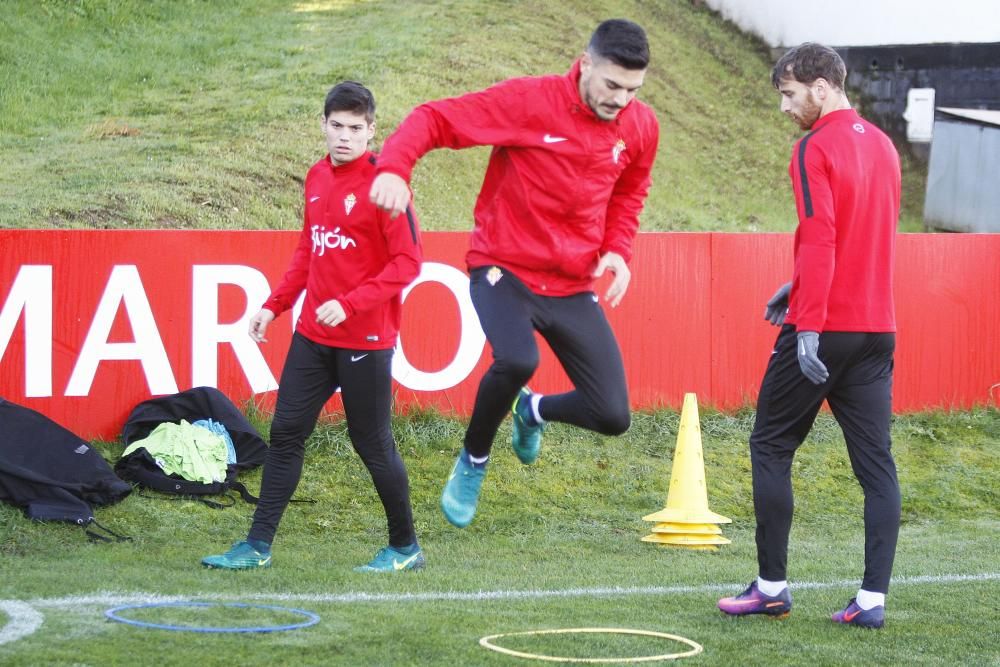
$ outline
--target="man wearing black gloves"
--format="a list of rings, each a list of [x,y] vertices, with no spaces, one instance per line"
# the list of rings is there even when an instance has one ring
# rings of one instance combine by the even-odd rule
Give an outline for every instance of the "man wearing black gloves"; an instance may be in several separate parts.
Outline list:
[[[809,132],[796,143],[789,168],[800,222],[795,234],[793,278],[768,301],[764,317],[781,328],[761,386],[755,426],[750,438],[759,576],[742,594],[718,601],[719,609],[730,615],[764,614],[781,617],[792,609],[786,576],[787,548],[793,510],[791,471],[792,458],[810,430],[823,401],[827,401],[844,434],[852,467],[864,491],[865,575],[857,596],[831,618],[836,622],[872,628],[881,627],[899,527],[900,493],[890,445],[891,391],[896,328],[892,290],[895,233],[900,203],[900,164],[894,145],[877,127],[859,117],[851,107],[843,88],[847,70],[838,54],[828,47],[808,42],[790,50],[774,66],[772,82],[781,95],[781,110]]]

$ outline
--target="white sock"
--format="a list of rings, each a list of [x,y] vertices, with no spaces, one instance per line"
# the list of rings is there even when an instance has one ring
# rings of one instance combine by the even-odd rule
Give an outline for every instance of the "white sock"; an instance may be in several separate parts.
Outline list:
[[[473,464],[480,465],[484,464],[489,459],[489,455],[482,457],[475,457],[470,454],[469,459]]]
[[[770,597],[773,597],[778,595],[788,587],[787,580],[777,581],[771,581],[758,577],[757,580],[757,587],[760,592]]]
[[[530,406],[533,417],[539,425],[546,423],[541,417],[539,411],[539,405],[542,395],[536,393],[531,395],[530,400]]]
[[[867,591],[863,589],[859,589],[856,599],[856,604],[863,610],[869,610],[877,606],[884,606],[885,602],[885,594],[876,592]]]

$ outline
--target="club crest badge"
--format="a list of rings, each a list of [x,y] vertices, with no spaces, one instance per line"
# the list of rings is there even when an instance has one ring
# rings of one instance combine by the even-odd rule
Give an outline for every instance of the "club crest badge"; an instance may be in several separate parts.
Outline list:
[[[357,201],[356,196],[352,193],[346,196],[344,200],[345,214],[349,215],[354,207]]]
[[[503,276],[502,272],[498,266],[492,266],[486,275],[486,279],[491,286],[495,286],[497,283]]]
[[[614,163],[618,165],[620,158],[621,154],[626,150],[626,145],[623,139],[618,139],[612,150],[612,158]]]

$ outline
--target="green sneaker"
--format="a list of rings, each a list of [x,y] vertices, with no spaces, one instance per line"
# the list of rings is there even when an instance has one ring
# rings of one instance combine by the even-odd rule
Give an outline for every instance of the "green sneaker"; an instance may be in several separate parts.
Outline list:
[[[512,406],[513,429],[512,434],[512,448],[518,459],[525,465],[535,462],[540,452],[541,440],[544,424],[539,424],[533,416],[530,405],[532,393],[527,387],[522,387]]]
[[[441,508],[447,520],[455,526],[461,528],[466,527],[472,520],[475,514],[482,483],[485,476],[486,465],[475,465],[469,460],[469,456],[464,447],[456,461],[444,488],[441,499]]]
[[[354,568],[354,572],[391,572],[422,569],[426,563],[422,550],[418,549],[409,555],[389,546],[379,550],[369,563]]]
[[[202,564],[209,568],[236,570],[244,570],[264,568],[270,567],[272,558],[270,551],[264,552],[259,551],[253,547],[246,541],[236,542],[225,554],[208,556],[202,559]]]

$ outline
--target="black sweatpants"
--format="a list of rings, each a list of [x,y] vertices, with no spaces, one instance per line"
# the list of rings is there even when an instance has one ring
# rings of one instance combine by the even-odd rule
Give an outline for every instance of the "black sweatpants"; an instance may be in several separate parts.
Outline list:
[[[865,568],[862,589],[885,594],[888,590],[898,534],[901,502],[895,464],[890,451],[891,395],[895,334],[884,333],[824,332],[819,337],[819,357],[831,374],[825,383],[816,386],[801,373],[797,357],[797,335],[794,327],[786,324],[780,331],[761,386],[755,424],[750,440],[754,504],[757,523],[756,538],[760,578],[775,581],[786,580],[787,544],[793,515],[791,468],[793,456],[809,432],[823,401],[827,400],[845,438],[852,469],[864,492]]]
[[[248,538],[272,543],[282,516],[301,477],[306,440],[313,430],[322,408],[339,386],[341,390],[349,436],[354,447],[369,471],[386,514],[390,546],[401,547],[416,543],[409,494],[408,475],[395,444],[391,430],[391,363],[393,350],[351,350],[320,345],[295,332],[286,360],[279,385],[276,410],[270,433],[270,445],[264,466],[260,497]]]
[[[470,271],[470,294],[482,327],[492,348],[493,363],[481,380],[464,442],[467,452],[478,457],[488,455],[500,424],[507,414],[521,387],[527,384],[537,368],[540,357],[534,334],[536,329],[549,345],[574,385],[574,390],[561,394],[543,396],[538,411],[544,420],[564,422],[609,435],[617,435],[626,431],[630,424],[629,403],[623,363],[618,344],[594,293],[586,292],[564,297],[545,297],[533,293],[510,271],[499,266],[502,277],[493,284],[486,277],[492,267],[481,267]]]

